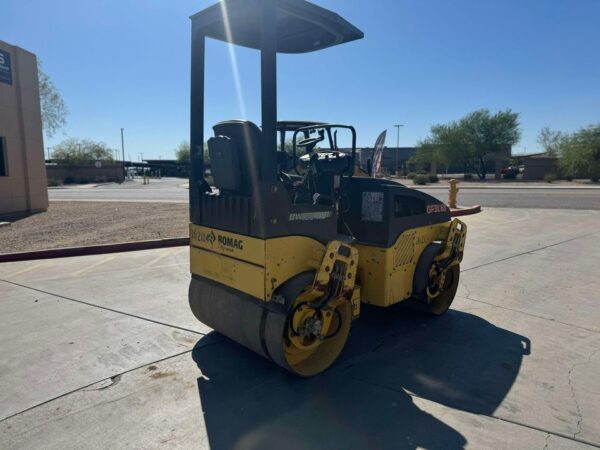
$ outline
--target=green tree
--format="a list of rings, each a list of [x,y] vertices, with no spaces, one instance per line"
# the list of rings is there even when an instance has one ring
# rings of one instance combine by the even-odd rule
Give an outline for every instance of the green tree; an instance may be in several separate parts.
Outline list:
[[[543,127],[539,132],[537,138],[537,142],[544,150],[549,156],[559,156],[561,149],[565,139],[565,134],[559,131],[552,130],[548,127]]]
[[[424,140],[424,146],[420,146],[421,150],[417,152],[416,159],[422,162],[435,162],[444,164],[461,163],[465,167],[473,165],[481,179],[485,178],[487,174],[487,159],[495,153],[500,153],[507,146],[515,145],[520,139],[520,127],[518,114],[509,110],[500,111],[492,115],[488,109],[482,109],[473,112],[457,121],[432,126],[429,136]]]
[[[43,71],[41,62],[38,59],[38,76],[40,103],[43,129],[47,137],[51,138],[57,131],[65,126],[68,111],[60,93],[48,75]]]
[[[433,141],[437,146],[441,154],[443,154],[447,164],[456,163],[462,164],[465,169],[469,166],[472,158],[473,150],[465,130],[459,122],[454,121],[447,124],[439,125],[434,125],[431,130]]]
[[[175,155],[178,162],[184,164],[190,164],[191,159],[190,158],[190,145],[187,140],[183,140],[175,149]]]
[[[588,176],[595,181],[600,177],[600,124],[597,124],[582,128],[575,132],[563,138],[560,148],[561,159],[560,157],[559,164],[564,174],[574,176],[579,176],[583,175]]]
[[[444,150],[444,146],[437,143],[434,139],[430,137],[418,143],[415,154],[409,159],[408,164],[416,166],[417,171],[423,170],[432,164],[439,165],[447,167],[449,162],[449,154]]]
[[[479,178],[485,179],[487,172],[487,167],[486,163],[487,157],[495,153],[500,153],[507,146],[511,146],[517,143],[520,139],[521,134],[520,130],[519,115],[510,110],[500,111],[493,115],[486,109],[482,109],[470,113],[459,121],[459,126],[462,130],[465,136]]]
[[[176,158],[179,164],[187,165],[191,164],[191,153],[190,144],[188,140],[183,140],[174,150]],[[205,167],[210,167],[210,161],[208,149],[207,145],[205,142],[203,153],[203,159]]]
[[[69,138],[54,146],[53,159],[59,160],[71,164],[89,164],[98,161],[107,161],[114,162],[113,158],[114,150],[108,147],[105,143],[93,141],[88,139]]]
[[[472,158],[472,152],[471,145],[467,138],[465,131],[458,122],[454,121],[446,124],[440,124],[432,126],[429,136],[417,145],[417,152],[410,162],[416,164],[419,169],[434,163],[443,165],[447,167],[451,164],[461,163],[465,169],[469,166]]]

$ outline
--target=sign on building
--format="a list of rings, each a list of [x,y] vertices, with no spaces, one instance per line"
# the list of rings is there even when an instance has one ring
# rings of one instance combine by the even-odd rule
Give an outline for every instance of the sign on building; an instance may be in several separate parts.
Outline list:
[[[0,49],[0,82],[7,84],[12,85],[12,77],[11,60],[10,53]]]

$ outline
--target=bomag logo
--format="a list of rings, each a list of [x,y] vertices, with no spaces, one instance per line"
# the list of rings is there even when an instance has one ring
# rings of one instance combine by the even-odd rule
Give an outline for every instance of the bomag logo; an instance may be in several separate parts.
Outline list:
[[[212,246],[215,241],[217,238],[215,234],[212,230],[209,232],[202,232],[197,230],[193,230],[192,233],[192,238],[198,242],[207,243]]]
[[[205,237],[206,241],[207,242],[212,246],[215,240],[216,239],[215,234],[212,230],[209,235],[209,233],[205,233]]]
[[[218,239],[217,237],[218,242],[222,247],[226,247],[232,249],[243,250],[243,242],[241,239],[237,239],[230,236],[220,235],[218,235]]]

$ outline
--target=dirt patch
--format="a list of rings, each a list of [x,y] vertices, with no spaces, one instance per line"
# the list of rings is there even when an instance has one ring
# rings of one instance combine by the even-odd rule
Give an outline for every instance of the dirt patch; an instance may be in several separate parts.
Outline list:
[[[167,371],[165,372],[156,372],[150,375],[150,377],[154,379],[158,379],[170,377],[174,377],[176,374],[176,372],[172,371]]]
[[[33,215],[12,222],[10,226],[0,228],[0,253],[7,253],[69,247],[181,237],[188,237],[189,212],[187,204],[169,203],[91,202],[51,202],[47,212]]]

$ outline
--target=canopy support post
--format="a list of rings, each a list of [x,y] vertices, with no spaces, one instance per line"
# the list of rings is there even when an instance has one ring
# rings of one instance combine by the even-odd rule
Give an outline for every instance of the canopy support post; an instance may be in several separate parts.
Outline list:
[[[276,6],[276,0],[264,0],[262,4],[261,19],[261,99],[262,133],[261,177],[263,181],[271,182],[276,180],[277,168],[276,162],[277,150],[277,137],[276,133],[277,111],[276,55],[277,51]]]
[[[204,171],[204,83],[205,47],[205,36],[197,33],[193,32],[191,46],[191,81],[190,116],[190,161],[191,165],[189,189],[189,197],[190,219],[191,223],[200,223],[201,210],[200,197],[205,190]]]

